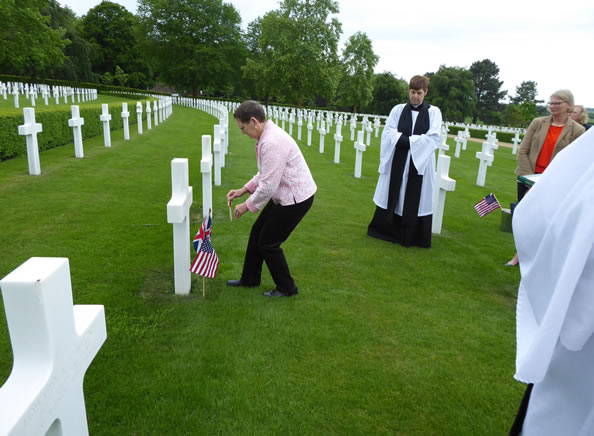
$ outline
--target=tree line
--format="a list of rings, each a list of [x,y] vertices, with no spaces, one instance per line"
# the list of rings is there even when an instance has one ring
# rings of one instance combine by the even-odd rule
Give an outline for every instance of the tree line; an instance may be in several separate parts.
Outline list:
[[[272,10],[248,24],[247,30],[242,31],[240,14],[234,6],[221,0],[139,0],[136,16],[117,3],[104,1],[79,18],[69,7],[63,7],[55,0],[1,0],[0,5],[0,72],[37,79],[47,78],[149,89],[158,84],[169,87],[182,95],[233,98],[252,98],[269,103],[289,104],[386,115],[394,105],[407,100],[407,82],[389,72],[373,73],[380,58],[374,53],[372,42],[364,32],[357,32],[347,38],[343,47],[338,47],[343,27],[336,17],[339,11],[338,2],[333,0],[281,0],[277,10]],[[427,102],[441,108],[445,120],[517,126],[525,126],[545,108],[538,106],[536,81],[526,81],[519,85],[507,104],[501,103],[508,93],[502,87],[498,66],[487,58],[473,63],[469,68],[442,65],[436,72],[426,72],[431,81]]]

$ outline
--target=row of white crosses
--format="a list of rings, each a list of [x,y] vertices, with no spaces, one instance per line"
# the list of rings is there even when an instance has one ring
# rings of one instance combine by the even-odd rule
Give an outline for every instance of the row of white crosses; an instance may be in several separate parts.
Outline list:
[[[60,103],[60,98],[64,97],[64,103],[68,104],[68,97],[71,97],[72,103],[75,103],[75,95],[79,103],[97,99],[97,90],[86,88],[76,88],[60,86],[51,86],[43,84],[31,84],[16,82],[8,82],[6,83],[0,82],[0,94],[6,101],[8,94],[13,95],[15,108],[20,108],[20,96],[24,95],[26,99],[30,99],[31,106],[35,107],[37,98],[39,93],[43,97],[46,107],[49,103],[48,99],[52,93],[57,105]]]
[[[26,143],[29,173],[31,175],[41,175],[41,170],[37,134],[42,132],[42,125],[36,122],[34,108],[24,108],[24,124],[18,127],[18,134],[26,137]],[[80,109],[78,105],[71,105],[72,118],[68,120],[68,124],[73,130],[75,158],[84,158],[84,152],[82,134],[82,127],[84,124],[84,118],[80,117]],[[107,104],[102,104],[102,112],[99,118],[103,124],[104,142],[104,147],[111,147],[111,134],[110,127],[111,115]],[[155,125],[162,121],[171,114],[171,99],[162,99],[157,106],[156,100],[154,103]],[[127,103],[123,103],[121,116],[123,120],[124,137],[125,141],[130,139],[129,128],[129,115]],[[138,133],[142,135],[142,104],[138,101],[136,106],[138,125]],[[146,101],[147,124],[147,128],[151,130],[151,109],[150,102]]]
[[[107,337],[104,309],[102,305],[73,305],[72,291],[68,258],[37,258],[33,257],[28,260],[0,281],[13,355],[13,366],[11,374],[0,390],[0,435],[16,436],[23,435],[88,435],[88,429],[83,389],[83,379],[87,369]]]

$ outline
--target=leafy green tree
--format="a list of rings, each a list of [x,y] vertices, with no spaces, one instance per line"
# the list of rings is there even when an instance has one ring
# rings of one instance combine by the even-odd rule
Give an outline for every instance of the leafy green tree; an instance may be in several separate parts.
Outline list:
[[[307,100],[311,101],[317,98],[332,99],[335,95],[340,75],[340,68],[337,50],[341,29],[339,21],[330,15],[339,13],[338,4],[335,0],[282,0],[279,10],[269,12],[257,22],[252,23],[248,37],[248,45],[251,49],[244,69],[244,76],[253,82],[263,81],[263,85],[259,90],[300,106]],[[257,41],[257,47],[252,43]]]
[[[94,82],[98,80],[98,76],[92,72],[91,58],[93,57],[93,46],[81,36],[80,27],[81,21],[70,8],[61,6],[56,0],[49,0],[47,5],[41,10],[42,14],[50,16],[50,26],[54,29],[65,29],[65,33],[64,37],[70,42],[64,49],[65,60],[63,64],[54,68],[49,77],[60,79],[75,81]]]
[[[366,105],[371,101],[373,89],[374,69],[379,59],[379,57],[374,53],[371,41],[365,33],[358,32],[348,38],[342,53],[341,65],[342,69],[342,77],[338,89],[339,96],[341,103],[353,108],[353,112],[357,112],[357,109]]]
[[[497,116],[501,109],[500,100],[506,96],[507,92],[501,89],[503,81],[499,80],[499,68],[495,63],[488,59],[474,62],[471,66],[470,69],[474,83],[474,90],[476,109],[473,115],[473,123],[477,123],[477,119],[481,119],[483,122],[491,124],[501,117]]]
[[[408,84],[405,80],[396,78],[394,75],[388,72],[379,74],[375,74],[374,81],[374,86],[372,94],[372,99],[370,103],[367,107],[367,112],[383,115],[388,115],[393,107],[398,104],[408,101]]]
[[[145,36],[144,45],[146,52],[150,55],[159,74],[159,80],[174,87],[181,92],[191,92],[195,98],[201,89],[223,89],[234,80],[244,53],[240,27],[241,19],[239,14],[233,6],[220,0],[139,0],[138,12],[142,31]]]
[[[540,114],[536,103],[542,103],[544,100],[537,100],[537,83],[534,81],[524,81],[516,87],[516,95],[510,99],[512,103],[507,106],[506,111],[506,124],[513,127],[527,127],[531,121]]]
[[[53,29],[50,25],[50,17],[42,15],[41,10],[48,5],[48,0],[1,0],[0,6],[0,71],[4,73],[29,76],[34,79],[46,74],[63,63],[65,58],[63,51],[69,42],[64,38],[65,28]]]
[[[151,68],[140,51],[137,36],[138,19],[121,5],[108,1],[103,1],[93,8],[82,18],[81,27],[82,36],[93,46],[92,68],[95,73],[103,75],[106,73],[115,74],[118,65],[125,71],[130,71],[134,72],[135,83],[129,84],[135,87],[144,88],[152,85],[153,81]]]
[[[541,100],[537,100],[536,97],[538,93],[537,90],[537,82],[533,81],[523,81],[516,88],[516,95],[511,98],[512,103],[516,104],[529,103],[533,103],[535,104],[544,102]]]
[[[436,73],[426,73],[431,80],[426,101],[440,108],[444,120],[458,122],[463,122],[466,117],[471,117],[475,109],[474,94],[474,83],[472,79],[472,74],[469,70],[459,67],[447,67],[443,64]]]

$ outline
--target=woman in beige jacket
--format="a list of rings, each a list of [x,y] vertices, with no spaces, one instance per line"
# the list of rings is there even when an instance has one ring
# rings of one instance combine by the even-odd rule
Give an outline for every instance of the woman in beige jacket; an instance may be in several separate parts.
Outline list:
[[[542,173],[557,154],[571,143],[585,131],[584,127],[570,118],[570,114],[574,106],[574,96],[569,90],[559,90],[551,95],[548,107],[551,115],[534,119],[530,125],[519,149],[517,157],[518,166],[515,172],[518,176]],[[523,197],[529,188],[518,180],[517,188],[518,196],[518,203]],[[519,263],[517,253],[505,266],[515,266]]]

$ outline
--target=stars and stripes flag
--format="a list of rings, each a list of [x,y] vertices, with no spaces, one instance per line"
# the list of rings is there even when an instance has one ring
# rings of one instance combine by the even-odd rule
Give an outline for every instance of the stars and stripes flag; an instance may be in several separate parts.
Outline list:
[[[213,247],[211,241],[211,229],[212,221],[210,216],[205,218],[205,219],[200,229],[193,240],[193,245],[197,255],[192,264],[190,269],[192,272],[204,277],[215,278],[219,264],[219,260]]]
[[[501,207],[499,203],[493,193],[490,193],[474,206],[475,210],[476,210],[480,217],[483,217],[489,213]]]

